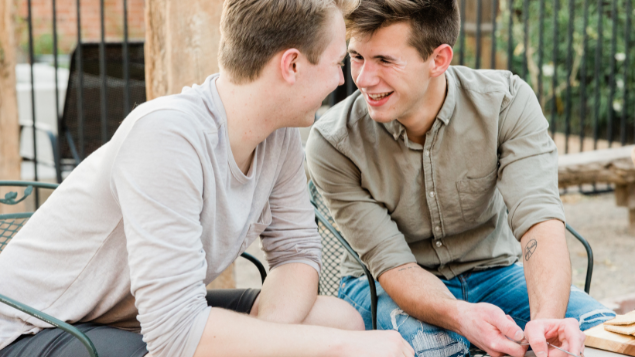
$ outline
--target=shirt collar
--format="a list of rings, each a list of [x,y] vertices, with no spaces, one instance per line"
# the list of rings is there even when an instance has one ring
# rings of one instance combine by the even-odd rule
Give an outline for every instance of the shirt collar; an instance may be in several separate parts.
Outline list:
[[[457,90],[454,77],[450,73],[450,68],[445,72],[446,82],[447,94],[443,105],[436,118],[440,120],[446,125],[448,125],[455,109],[457,97]],[[387,123],[383,123],[383,125],[388,132],[392,135],[395,140],[397,140],[405,133],[405,128],[398,120],[394,120]]]
[[[405,127],[398,121],[397,120],[393,120],[393,121],[386,123],[382,123],[382,124],[386,129],[393,137],[396,141],[397,140],[402,136],[405,131]]]
[[[437,118],[444,122],[445,125],[448,125],[451,118],[453,116],[456,105],[457,97],[457,90],[454,76],[450,73],[452,68],[450,67],[445,71],[446,85],[447,91],[445,100],[443,105],[437,116]]]

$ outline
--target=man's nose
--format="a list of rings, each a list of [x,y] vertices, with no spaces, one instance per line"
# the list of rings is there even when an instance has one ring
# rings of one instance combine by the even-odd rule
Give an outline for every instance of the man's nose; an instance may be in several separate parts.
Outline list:
[[[373,65],[367,61],[365,61],[356,77],[356,85],[361,88],[370,87],[376,85],[379,81],[376,71]]]

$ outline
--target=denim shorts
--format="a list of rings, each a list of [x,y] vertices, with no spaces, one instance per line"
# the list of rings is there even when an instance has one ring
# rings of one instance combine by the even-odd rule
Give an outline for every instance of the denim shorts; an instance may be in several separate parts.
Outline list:
[[[456,298],[472,303],[484,302],[496,305],[513,318],[519,327],[523,329],[530,318],[529,302],[523,267],[517,263],[511,266],[464,273],[450,280],[440,279]],[[466,338],[456,333],[418,320],[408,315],[391,299],[378,282],[375,282],[378,296],[378,308],[377,321],[378,329],[399,331],[406,341],[410,343],[418,357],[456,357],[468,354],[470,343]],[[614,317],[615,313],[602,305],[583,291],[572,286],[566,316],[575,318],[579,321],[581,330],[586,330]],[[347,276],[342,278],[338,295],[358,310],[363,317],[367,330],[372,328],[370,308],[370,290],[368,280],[365,275],[360,277]]]

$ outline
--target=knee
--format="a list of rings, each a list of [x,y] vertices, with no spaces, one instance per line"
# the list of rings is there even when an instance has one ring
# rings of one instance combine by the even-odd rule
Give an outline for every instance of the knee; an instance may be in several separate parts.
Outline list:
[[[600,308],[580,315],[577,319],[579,322],[580,330],[583,331],[587,330],[604,322],[611,319],[615,318],[616,314],[612,311],[608,309],[604,308]]]
[[[380,315],[379,322],[383,329],[392,329],[398,331],[407,342],[413,347],[416,356],[456,357],[460,357],[469,355],[469,341],[464,337],[454,332],[432,325],[428,324],[410,316],[398,307],[394,307],[388,311],[383,311],[380,308]]]
[[[568,306],[567,310],[566,317],[571,317],[577,319],[579,323],[580,330],[584,331],[602,323],[615,317],[616,314],[578,288],[572,287]]]
[[[355,308],[345,301],[338,298],[321,296],[317,299],[322,299],[324,303],[329,306],[329,310],[333,311],[333,321],[334,325],[333,327],[346,330],[365,330],[364,322],[361,315]]]

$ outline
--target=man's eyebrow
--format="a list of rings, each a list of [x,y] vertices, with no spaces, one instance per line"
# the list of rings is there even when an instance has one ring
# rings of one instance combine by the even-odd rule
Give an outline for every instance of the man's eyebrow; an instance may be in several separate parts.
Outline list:
[[[393,62],[397,61],[397,58],[387,55],[377,55],[372,58],[376,59],[383,60],[391,62]]]
[[[374,59],[384,60],[386,61],[393,62],[397,61],[397,58],[387,55],[378,55],[371,57]],[[359,55],[359,53],[353,49],[349,49],[348,52],[351,55]]]

